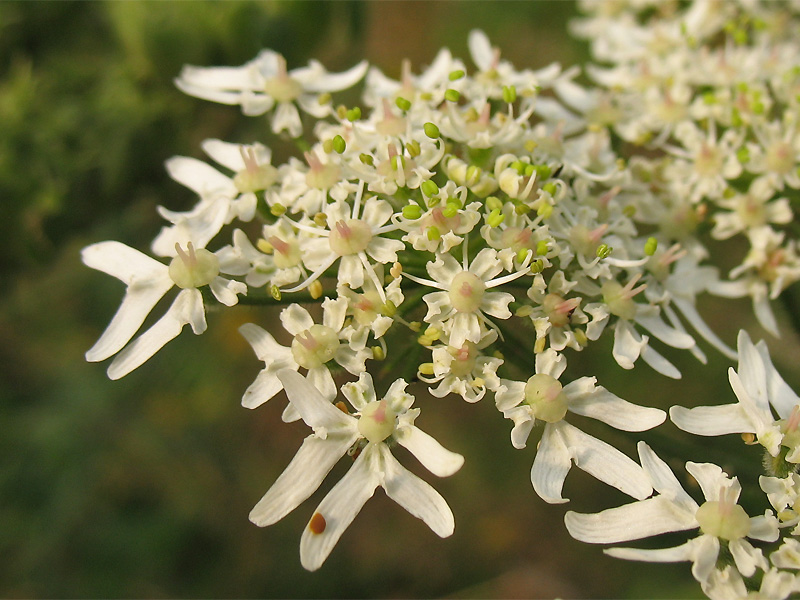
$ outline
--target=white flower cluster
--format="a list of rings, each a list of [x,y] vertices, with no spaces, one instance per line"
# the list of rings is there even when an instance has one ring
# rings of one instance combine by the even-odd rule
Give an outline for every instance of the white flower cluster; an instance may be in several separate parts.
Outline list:
[[[186,67],[176,82],[181,91],[207,100],[240,106],[246,116],[268,115],[273,133],[295,141],[299,155],[277,165],[268,146],[206,140],[201,147],[215,164],[180,156],[166,162],[171,177],[199,195],[195,208],[184,213],[159,208],[167,223],[151,245],[157,260],[115,241],[85,247],[82,260],[128,285],[122,305],[86,360],[112,360],[107,373],[114,380],[138,368],[189,324],[197,335],[206,329],[206,304],[283,306],[279,321],[293,341],[283,347],[267,329],[250,322],[239,329],[265,366],[243,395],[242,405],[255,409],[284,389],[289,400],[283,420],[302,420],[314,431],[250,515],[261,526],[275,523],[312,495],[343,454],[355,460],[350,470],[319,504],[301,537],[301,562],[317,570],[377,486],[442,537],[453,533],[454,517],[441,495],[398,463],[390,449],[400,443],[434,474],[443,477],[456,473],[464,461],[417,428],[405,377],[416,376],[434,397],[459,396],[471,404],[490,394],[503,417],[512,421],[511,443],[524,449],[535,424],[542,430],[531,472],[532,487],[548,503],[566,502],[561,489],[572,464],[638,500],[632,505],[590,517],[567,513],[567,527],[580,540],[609,543],[700,526],[699,541],[652,560],[694,560],[696,576],[709,588],[735,587],[768,564],[746,538],[775,541],[779,522],[770,515],[749,520],[737,503],[739,486],[713,465],[687,463],[709,500],[699,508],[648,445],[639,444],[641,464],[570,423],[570,413],[592,418],[619,430],[640,433],[665,421],[665,411],[626,402],[587,377],[562,383],[569,351],[582,351],[607,331],[613,335],[613,359],[627,370],[640,358],[660,374],[680,379],[680,371],[658,350],[663,345],[690,351],[702,363],[707,359],[695,336],[732,358],[737,356],[706,324],[694,304],[699,293],[752,297],[762,325],[778,332],[768,301],[800,276],[794,241],[772,227],[793,221],[788,193],[799,186],[800,137],[796,128],[800,74],[798,47],[789,31],[777,32],[776,8],[700,3],[649,22],[638,13],[667,11],[664,5],[639,2],[634,9],[604,3],[588,4],[596,14],[576,26],[610,67],[589,70],[602,87],[588,89],[576,84],[577,69],[518,70],[477,30],[468,39],[473,67],[443,49],[421,74],[404,62],[399,82],[362,62],[344,73],[331,74],[317,62],[290,71],[283,57],[269,49],[241,67]],[[672,419],[683,429],[704,435],[751,432],[777,461],[800,463],[796,398],[774,371],[764,348],[739,337],[739,371],[730,375],[740,405],[671,410]],[[752,249],[726,282],[709,263],[705,223],[713,218],[712,238],[746,234]],[[800,523],[800,486],[790,478],[763,483],[784,525]],[[181,288],[165,315],[134,339],[154,306],[175,286]],[[332,96],[364,79],[362,106],[335,105]],[[735,558],[736,567],[716,568],[721,538]],[[392,374],[385,395],[377,395],[370,371]],[[775,569],[799,557],[800,546],[783,545]],[[623,139],[636,154],[627,162],[617,153]],[[645,559],[641,551],[614,551],[621,557]]]

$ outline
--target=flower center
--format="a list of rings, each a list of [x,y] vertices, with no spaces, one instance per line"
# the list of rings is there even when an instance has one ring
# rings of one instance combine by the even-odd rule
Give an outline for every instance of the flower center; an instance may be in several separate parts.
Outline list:
[[[726,491],[721,489],[718,501],[709,501],[700,506],[695,516],[702,532],[706,534],[730,541],[736,540],[745,537],[750,531],[750,520],[744,509],[734,502],[734,490],[730,489]]]
[[[190,241],[185,251],[176,243],[176,249],[177,255],[170,263],[168,271],[170,277],[177,286],[183,289],[198,288],[209,284],[219,273],[219,261],[216,255],[205,249],[195,249]]]
[[[460,349],[449,347],[449,352],[453,357],[453,361],[449,364],[450,372],[457,377],[463,377],[471,373],[475,366],[476,358],[476,345],[471,342],[466,342]]]
[[[521,250],[531,250],[535,251],[538,242],[534,238],[532,230],[525,228],[513,227],[509,227],[501,233],[501,243],[503,247],[512,249],[516,254]]]
[[[293,357],[299,366],[310,369],[319,367],[331,360],[339,346],[339,340],[336,332],[331,328],[316,324],[310,328],[297,334],[292,341],[291,349]]]
[[[306,175],[306,183],[309,188],[327,190],[333,187],[340,179],[340,169],[336,164],[330,163],[324,163],[313,153],[306,153],[305,157],[310,168]]]
[[[636,288],[633,287],[642,275],[638,274],[624,286],[615,281],[608,281],[603,284],[601,288],[603,300],[607,305],[611,313],[623,319],[632,320],[636,314],[637,306],[633,299],[634,296],[646,288],[646,283]]]
[[[276,267],[283,269],[294,267],[301,262],[301,256],[299,244],[293,239],[287,242],[275,236],[269,236],[271,237],[267,240],[274,250],[273,259]]]
[[[527,380],[524,390],[525,401],[531,408],[535,418],[551,423],[561,421],[567,413],[568,400],[559,381],[547,374],[536,374]]]
[[[357,323],[362,326],[369,326],[373,324],[375,320],[379,315],[382,302],[378,293],[374,291],[370,291],[359,295],[357,301],[353,304],[354,317]]]
[[[694,166],[697,173],[704,177],[711,177],[719,175],[722,171],[723,159],[722,153],[716,148],[704,142],[699,151],[695,157],[695,162]]]
[[[374,443],[378,443],[383,441],[394,433],[397,414],[388,404],[385,399],[378,401],[370,402],[362,411],[357,424],[359,432],[370,442]]]
[[[790,172],[794,165],[794,158],[792,155],[791,148],[787,142],[779,142],[769,147],[766,154],[766,164],[769,170],[782,175]]]
[[[543,300],[543,308],[549,320],[550,324],[554,327],[563,327],[568,324],[573,311],[577,308],[580,303],[580,298],[574,298],[565,301],[560,295],[550,293],[546,295]]]
[[[286,61],[280,54],[277,58],[278,64],[278,73],[273,77],[266,79],[264,86],[265,92],[271,96],[278,102],[290,102],[297,98],[303,91],[302,85],[288,75]]]
[[[364,251],[373,238],[371,227],[362,221],[351,219],[337,221],[331,229],[329,237],[329,243],[332,251],[336,254],[342,256],[354,254]]]
[[[240,193],[256,192],[267,189],[276,181],[278,172],[276,168],[269,164],[259,165],[256,158],[254,149],[241,147],[240,152],[245,163],[245,168],[237,173],[233,179],[234,185]]]
[[[449,292],[449,298],[452,305],[457,311],[467,313],[474,312],[478,310],[483,300],[483,295],[485,291],[486,287],[484,283],[479,277],[468,271],[463,271],[453,278]]]

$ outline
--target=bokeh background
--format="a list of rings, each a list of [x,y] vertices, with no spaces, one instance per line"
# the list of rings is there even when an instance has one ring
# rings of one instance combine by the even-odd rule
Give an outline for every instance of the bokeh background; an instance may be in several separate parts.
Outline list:
[[[365,58],[395,77],[405,56],[419,70],[444,45],[466,60],[468,31],[479,26],[516,66],[538,68],[557,60],[566,66],[587,60],[587,47],[569,38],[566,23],[576,12],[572,2],[25,2],[0,2],[0,389],[0,597],[457,597],[461,598],[610,597],[698,597],[687,565],[624,564],[569,538],[563,526],[564,506],[548,506],[533,493],[528,476],[534,450],[514,451],[508,439],[510,427],[488,401],[469,406],[457,399],[425,399],[420,426],[468,459],[462,471],[449,479],[432,482],[450,502],[457,520],[456,534],[443,541],[377,491],[320,571],[307,574],[298,563],[299,536],[316,503],[348,467],[343,460],[316,495],[275,526],[260,530],[247,520],[248,512],[288,463],[308,431],[304,424],[281,424],[282,397],[252,412],[240,407],[240,396],[262,365],[236,329],[241,323],[275,318],[245,307],[210,315],[208,333],[197,339],[187,330],[148,363],[118,383],[107,380],[104,365],[84,363],[83,355],[105,328],[125,290],[119,282],[80,264],[82,246],[113,238],[145,251],[161,225],[155,205],[184,210],[195,202],[190,192],[168,178],[162,163],[173,154],[201,157],[200,142],[210,136],[238,142],[266,141],[267,121],[242,117],[237,109],[186,97],[171,84],[183,65],[240,65],[266,46],[284,54],[291,68],[316,57],[334,72]],[[597,375],[601,384],[628,400],[661,407],[733,401],[725,373],[728,363],[712,351],[707,368],[680,354],[670,355],[686,375],[681,383],[665,379],[642,365],[626,373],[610,360],[607,341],[570,359],[570,376]],[[758,473],[756,454],[741,462],[738,439],[706,444],[665,426],[643,436],[680,472],[682,459],[718,461],[752,485]],[[575,470],[565,485],[572,509],[589,512],[625,502],[627,498]],[[752,325],[747,302],[704,305],[711,322],[729,343],[736,343],[733,324]],[[787,329],[776,361],[791,382],[798,356],[796,336]],[[635,455],[635,441],[583,421],[579,425]],[[667,536],[651,545],[678,544],[684,538]],[[766,508],[755,493],[751,513]],[[400,451],[400,461],[414,469],[414,460]],[[279,161],[287,150],[276,144]]]

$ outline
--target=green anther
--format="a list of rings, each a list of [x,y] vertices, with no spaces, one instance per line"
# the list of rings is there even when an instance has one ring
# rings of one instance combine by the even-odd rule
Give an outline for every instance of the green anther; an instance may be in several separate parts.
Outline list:
[[[536,274],[541,273],[544,269],[544,262],[540,259],[536,259],[531,263],[530,268],[531,273]]]
[[[707,105],[715,104],[717,101],[717,99],[714,93],[710,91],[704,93],[702,97],[704,103]]]
[[[409,155],[413,158],[419,156],[421,153],[420,143],[415,140],[410,140],[412,141],[405,143],[405,147]]]
[[[365,153],[361,153],[359,156],[359,160],[364,164],[371,166],[374,166],[374,160],[373,156]]]
[[[394,317],[397,311],[397,307],[395,303],[388,299],[381,307],[381,313],[386,316],[390,317]]]
[[[537,215],[544,219],[548,219],[552,215],[553,209],[552,205],[545,202],[538,207],[537,211]]]
[[[745,93],[749,90],[749,85],[745,82],[739,82],[741,83],[737,84],[737,88],[740,92]]]
[[[444,217],[449,218],[455,217],[458,214],[459,208],[453,204],[449,204],[444,208],[442,213]]]
[[[270,212],[273,216],[278,217],[282,216],[286,212],[287,208],[280,203],[276,203],[270,207]]]
[[[555,194],[558,188],[557,184],[554,182],[549,182],[542,186],[542,190],[552,196]]]
[[[503,101],[510,104],[516,101],[517,94],[515,86],[511,85],[512,86],[503,86],[502,91]]]
[[[466,175],[466,182],[469,184],[473,184],[477,183],[480,179],[482,175],[482,169],[476,165],[471,165],[467,168]]]
[[[451,81],[455,81],[464,77],[466,73],[462,70],[453,70],[449,75],[449,80]]]
[[[541,256],[545,256],[549,250],[547,242],[544,240],[540,240],[536,246],[536,255]]]
[[[438,228],[432,225],[427,231],[427,236],[430,241],[435,241],[441,239],[441,234]]]
[[[332,145],[333,149],[336,153],[341,154],[345,151],[346,147],[346,143],[343,137],[337,134],[332,141]]]
[[[658,244],[658,240],[654,237],[649,237],[646,242],[644,247],[644,251],[645,255],[649,256],[653,256],[657,248]]]
[[[509,167],[515,169],[519,175],[523,175],[527,166],[529,166],[529,163],[526,163],[520,160],[516,160],[509,165]]]
[[[336,108],[336,113],[338,118],[341,119],[345,119],[346,117],[347,111],[347,107],[344,105],[338,105]]]
[[[432,139],[439,139],[440,133],[438,126],[430,122],[426,122],[423,127],[423,130],[426,136]]]
[[[519,264],[520,263],[524,262],[527,257],[530,250],[528,249],[520,249],[516,254],[516,260]]]
[[[439,192],[439,187],[433,180],[427,180],[421,184],[420,188],[425,196],[430,197],[437,195]]]
[[[552,173],[552,169],[548,165],[542,164],[534,165],[534,169],[537,174],[537,179],[541,180],[548,179]]]
[[[272,285],[270,286],[269,291],[274,300],[279,301],[281,300],[282,295],[280,290],[277,285]]]
[[[606,244],[600,244],[596,251],[596,256],[602,259],[606,258],[610,255],[613,250],[614,249]]]
[[[491,211],[497,211],[502,210],[503,206],[502,201],[498,198],[494,196],[488,196],[485,201],[486,207]]]
[[[728,199],[735,197],[737,193],[734,189],[730,187],[726,187],[722,194],[723,198]]]
[[[461,202],[458,198],[454,197],[448,197],[445,203],[449,206],[453,206],[457,209],[463,208]]]
[[[522,305],[514,311],[514,315],[518,317],[526,317],[531,315],[535,311],[531,305]]]
[[[525,166],[523,173],[524,175],[530,177],[536,170],[534,166],[534,165],[529,164]]]
[[[334,149],[334,144],[332,139],[327,139],[323,141],[322,146],[323,151],[327,154],[330,154]]]
[[[432,208],[440,204],[441,200],[438,196],[432,196],[427,199],[426,204],[428,208]]]
[[[346,112],[346,119],[352,122],[359,120],[361,117],[361,111],[360,107],[354,107]]]
[[[445,99],[452,102],[458,102],[461,96],[457,90],[450,88],[452,89],[447,89],[444,95]]]
[[[741,117],[739,110],[735,108],[732,108],[731,123],[734,127],[740,127],[745,123]]]
[[[391,168],[395,171],[404,169],[405,165],[405,161],[404,157],[399,155],[394,155],[391,160]]]
[[[420,364],[418,371],[422,375],[427,375],[429,376],[434,374],[434,367],[433,363],[429,362]]]
[[[432,340],[436,340],[440,339],[441,335],[441,330],[434,326],[430,326],[425,330],[424,334]]]
[[[752,110],[754,114],[763,114],[765,110],[765,106],[763,102],[758,101],[753,103]]]
[[[515,213],[519,215],[521,215],[526,214],[532,210],[531,207],[530,207],[525,204],[517,204],[514,209]]]
[[[629,218],[633,218],[636,214],[637,210],[636,206],[632,205],[626,205],[623,209],[623,211],[622,211],[625,216]]]
[[[742,29],[736,29],[733,33],[733,38],[735,42],[740,45],[745,45],[748,41],[748,36],[746,31]]]
[[[750,158],[750,154],[748,148],[742,147],[737,150],[736,155],[738,162],[742,164],[749,162]]]
[[[395,104],[403,111],[408,111],[411,107],[411,102],[403,97],[396,97]]]
[[[385,359],[386,355],[382,347],[378,346],[372,346],[373,360],[381,361]]]
[[[318,97],[318,101],[319,105],[324,105],[330,103],[332,99],[332,95],[328,92],[325,92]]]
[[[402,212],[403,217],[408,219],[413,220],[419,219],[422,213],[421,208],[416,204],[410,204],[403,207]]]
[[[487,224],[491,227],[496,227],[500,225],[504,220],[505,216],[500,209],[494,209],[488,216],[486,220]]]
[[[319,212],[314,215],[313,220],[316,225],[323,228],[327,227],[327,214]]]

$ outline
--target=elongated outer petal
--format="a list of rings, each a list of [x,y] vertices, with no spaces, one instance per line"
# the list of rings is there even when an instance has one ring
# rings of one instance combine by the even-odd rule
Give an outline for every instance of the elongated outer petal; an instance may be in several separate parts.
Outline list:
[[[560,503],[568,501],[561,497],[561,490],[571,463],[602,481],[637,499],[644,499],[652,493],[652,488],[646,475],[639,465],[618,450],[606,443],[586,434],[565,422],[560,422],[546,425],[531,472],[531,478],[535,491],[546,501],[552,503]]]
[[[641,464],[654,489],[667,499],[683,506],[689,513],[694,514],[699,507],[692,497],[687,494],[674,474],[667,464],[660,458],[655,453],[645,442],[640,441],[637,446]]]
[[[666,344],[676,348],[687,349],[693,347],[696,343],[692,336],[687,333],[678,330],[667,325],[659,315],[651,315],[647,316],[641,315],[637,315],[636,321],[651,333],[658,339]]]
[[[473,61],[481,71],[487,71],[491,69],[494,59],[494,52],[487,36],[483,31],[476,29],[470,32],[468,39],[468,47]]]
[[[702,406],[689,409],[679,406],[672,406],[669,411],[670,418],[677,427],[692,434],[706,436],[715,436],[736,433],[755,432],[756,428],[747,414],[740,404],[730,404],[717,406]]]
[[[455,524],[453,514],[446,501],[434,488],[401,465],[393,456],[385,444],[379,444],[384,472],[384,479],[383,486],[388,496],[410,513],[424,522],[440,537],[448,537],[453,533]]]
[[[268,491],[250,512],[249,519],[255,524],[262,527],[273,524],[282,518],[313,494],[333,467],[355,441],[357,437],[357,432],[349,436],[328,436],[325,440],[313,434],[307,437],[290,463]]]
[[[376,444],[369,444],[359,455],[352,466],[342,479],[336,484],[318,506],[314,514],[319,514],[324,520],[325,526],[322,531],[312,530],[310,520],[302,535],[300,545],[301,564],[309,571],[315,571],[322,565],[343,533],[376,489],[382,482],[379,451]]]
[[[290,75],[299,79],[303,84],[304,89],[315,92],[326,92],[340,91],[348,88],[356,84],[365,74],[369,66],[366,60],[360,62],[346,71],[338,73],[329,73],[320,65],[313,60],[309,63],[313,71],[320,71],[312,78],[304,79],[300,73],[301,69],[293,70]]]
[[[659,353],[650,346],[648,345],[642,349],[641,356],[644,361],[651,367],[658,372],[668,377],[675,379],[681,379],[681,373],[675,366]]]
[[[682,510],[662,495],[591,514],[584,514],[568,511],[564,518],[566,527],[572,537],[582,542],[599,544],[624,542],[658,535],[669,532],[690,530],[699,527],[693,514]]]
[[[737,356],[736,352],[721,340],[710,328],[702,318],[693,303],[683,298],[673,297],[672,302],[679,310],[684,317],[704,339],[723,353],[727,357],[733,359]]]
[[[766,373],[766,379],[769,401],[783,419],[788,418],[793,408],[800,403],[800,399],[797,395],[788,385],[780,375],[773,365],[766,344],[762,341],[755,345],[762,359]]]
[[[624,369],[632,369],[642,350],[647,344],[648,339],[646,335],[639,339],[639,335],[634,333],[633,328],[627,321],[619,320],[616,325],[614,336],[614,342],[612,354],[617,363]]]
[[[149,329],[124,348],[116,357],[108,368],[108,377],[114,380],[121,378],[140,366],[150,358],[168,342],[176,337],[181,331],[184,325],[190,323],[195,334],[199,334],[205,331],[206,327],[205,313],[201,294],[196,288],[182,290],[178,295],[165,315]]]
[[[617,558],[628,560],[650,562],[677,562],[692,561],[696,551],[696,540],[691,540],[677,547],[661,549],[612,548],[604,550],[605,554]]]
[[[738,367],[736,372],[749,400],[753,403],[763,412],[769,412],[769,406],[767,388],[767,378],[765,366],[762,356],[753,344],[745,330],[740,330],[737,339],[737,347],[739,356]]]
[[[601,386],[595,386],[595,377],[583,377],[564,386],[563,390],[569,401],[569,411],[596,419],[618,429],[626,431],[645,431],[663,423],[666,417],[666,413],[658,409],[639,406],[626,401],[613,394]]]
[[[259,326],[251,323],[246,323],[239,328],[239,331],[252,346],[257,357],[268,365],[272,364],[275,361],[288,361],[291,357],[291,353],[290,349],[277,343],[272,335]]]
[[[167,266],[132,248],[118,242],[109,241],[91,245],[82,250],[82,261],[88,266],[114,276],[128,285],[124,299],[105,331],[94,345],[86,354],[86,360],[93,362],[102,361],[116,353],[126,345],[140,327],[151,310],[174,284],[168,274]]]
[[[242,405],[246,408],[254,409],[263,404],[272,398],[284,388],[277,376],[277,372],[276,368],[297,368],[296,365],[277,363],[273,363],[272,366],[264,369],[257,375],[255,379],[246,390],[242,398]]]
[[[396,437],[398,443],[406,448],[432,473],[440,477],[447,477],[458,471],[464,463],[464,456],[446,449],[435,439],[415,426],[399,428]]]
[[[294,370],[285,369],[278,372],[278,377],[282,383],[289,399],[298,411],[306,424],[316,429],[323,428],[328,432],[341,432],[349,434],[357,431],[357,419],[345,413],[337,408],[328,400],[305,378]]]
[[[232,179],[221,173],[210,165],[200,160],[190,157],[176,156],[167,160],[165,164],[170,177],[203,197],[217,194],[221,194],[232,198],[238,195],[237,189]]]

